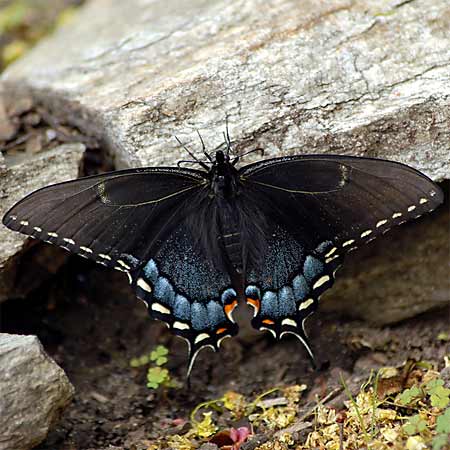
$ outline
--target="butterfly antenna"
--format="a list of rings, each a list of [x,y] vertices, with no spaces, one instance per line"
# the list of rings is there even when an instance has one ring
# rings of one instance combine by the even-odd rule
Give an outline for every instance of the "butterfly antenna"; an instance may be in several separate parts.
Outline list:
[[[174,136],[175,138],[180,145],[193,159],[196,163],[200,165],[207,171],[211,170],[210,169],[204,162],[199,160],[187,147],[184,143],[182,143],[180,139],[175,135]]]
[[[198,164],[198,161],[194,160],[181,160],[177,162],[177,167],[180,168],[181,168],[182,163],[183,164]]]
[[[243,157],[249,154],[260,151],[261,152],[261,156],[264,156],[264,149],[262,148],[257,148],[236,156],[234,160],[233,160],[231,164],[234,165]]]
[[[226,124],[226,132],[224,133],[224,137],[227,147],[227,156],[229,156],[231,148],[231,142],[229,132],[229,127],[228,116],[227,114],[225,118]]]
[[[196,129],[196,131],[200,139],[202,146],[202,150],[207,159],[212,163],[213,161],[211,157],[206,151],[206,147],[202,137],[198,129]]]

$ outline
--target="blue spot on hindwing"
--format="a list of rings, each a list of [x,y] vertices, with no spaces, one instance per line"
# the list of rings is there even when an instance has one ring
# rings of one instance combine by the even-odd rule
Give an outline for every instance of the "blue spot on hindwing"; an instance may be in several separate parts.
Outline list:
[[[317,252],[320,254],[324,253],[332,246],[332,242],[330,241],[325,241],[323,242],[317,246],[316,251]]]
[[[194,302],[191,307],[191,322],[194,329],[198,331],[207,328],[211,327],[205,305],[198,302]]]
[[[207,304],[207,312],[209,319],[210,325],[215,328],[217,325],[225,321],[226,319],[223,309],[223,307],[216,301],[211,300]]]
[[[280,316],[289,316],[295,314],[296,310],[296,304],[292,287],[285,286],[279,290],[278,295],[278,308]]]
[[[304,270],[303,268],[304,275],[307,281],[310,282],[314,279],[322,272],[324,267],[323,263],[319,260],[309,255],[308,255],[305,260],[304,265]]]
[[[170,283],[167,279],[163,277],[159,277],[154,286],[154,294],[155,298],[172,307],[175,299],[175,293],[173,288]]]
[[[148,261],[148,262],[144,267],[144,272],[147,279],[151,281],[154,286],[157,281],[158,277],[158,270],[155,261],[152,259]]]
[[[261,300],[261,314],[272,318],[274,317],[278,317],[279,313],[278,308],[278,303],[277,294],[267,290],[264,294]]]
[[[296,300],[304,300],[309,293],[310,289],[306,280],[304,276],[302,275],[297,275],[293,280],[293,291],[295,299]]]
[[[258,287],[251,285],[246,288],[245,295],[248,297],[256,299],[260,299],[260,290]]]
[[[224,305],[231,302],[236,299],[237,294],[236,293],[234,289],[230,288],[228,288],[222,293],[221,298],[222,304]]]
[[[173,314],[176,319],[187,321],[190,320],[191,316],[191,306],[189,302],[184,296],[180,295],[176,295],[174,303],[174,307]]]

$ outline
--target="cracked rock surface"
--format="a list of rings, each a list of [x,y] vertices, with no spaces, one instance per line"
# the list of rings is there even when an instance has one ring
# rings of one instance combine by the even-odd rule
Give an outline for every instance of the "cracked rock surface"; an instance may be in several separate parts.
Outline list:
[[[192,0],[182,8],[177,0],[140,1],[95,0],[87,4],[77,18],[6,71],[2,79],[11,90],[29,88],[37,99],[53,107],[58,115],[64,114],[84,130],[104,139],[116,155],[118,166],[175,163],[181,156],[173,134],[200,149],[194,129],[199,128],[210,149],[221,143],[225,115],[229,114],[231,136],[238,150],[262,146],[270,157],[283,153],[332,152],[389,158],[414,165],[436,180],[449,179],[450,119],[450,13],[447,0],[411,1],[390,0],[385,2],[338,0],[324,1],[268,0]]]
[[[49,151],[32,156],[28,155],[23,159],[12,164],[1,166],[0,158],[0,192],[2,200],[0,204],[0,219],[12,205],[29,193],[46,185],[69,180],[77,177],[80,163],[84,153],[84,144],[65,144]],[[50,252],[47,258],[43,252],[39,258],[34,258],[31,270],[25,270],[22,263],[22,280],[18,283],[17,276],[18,267],[16,255],[20,254],[25,247],[29,248],[29,239],[24,235],[12,232],[0,224],[0,302],[12,297],[22,296],[39,286],[42,282],[58,269],[64,261],[64,253],[54,253],[50,247],[46,247],[45,252]]]
[[[45,439],[50,428],[59,418],[62,412],[69,405],[74,393],[74,389],[63,371],[44,351],[36,336],[22,336],[0,333],[0,450],[26,450],[34,447]]]
[[[199,154],[201,149],[194,129],[200,130],[209,150],[222,143],[225,115],[229,115],[230,132],[236,152],[264,147],[266,157],[300,153],[334,153],[386,158],[408,164],[422,171],[437,182],[450,178],[450,13],[447,0],[330,1],[262,0],[190,0],[181,9],[178,0],[141,1],[96,0],[88,3],[75,19],[6,70],[1,79],[8,94],[18,96],[26,92],[61,118],[102,141],[113,157],[117,168],[147,165],[170,165],[185,157],[172,135],[177,136]],[[373,250],[377,267],[385,267],[385,271],[368,270],[361,282],[349,274],[350,291],[341,290],[339,282],[332,291],[334,297],[348,300],[334,302],[336,309],[350,309],[355,315],[372,318],[374,309],[383,311],[375,321],[383,323],[390,314],[398,320],[448,302],[448,283],[442,273],[448,258],[447,213],[443,218],[427,223],[427,232],[417,240],[399,234],[396,238],[404,241],[400,261],[394,271],[389,264],[397,254]],[[410,270],[413,260],[423,276],[411,296],[410,288],[415,279]],[[377,248],[390,249],[393,237],[384,240]],[[367,287],[376,285],[384,288],[376,295]],[[430,248],[439,249],[430,260],[422,255],[431,253]]]

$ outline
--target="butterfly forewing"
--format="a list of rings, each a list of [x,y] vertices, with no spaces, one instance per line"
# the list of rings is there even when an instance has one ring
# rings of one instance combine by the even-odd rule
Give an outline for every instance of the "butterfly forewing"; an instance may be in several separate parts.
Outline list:
[[[110,267],[125,271],[135,268],[144,260],[155,245],[163,239],[165,231],[173,227],[191,205],[196,203],[192,200],[205,186],[205,180],[200,171],[148,168],[127,170],[103,174],[58,184],[41,189],[31,194],[12,207],[3,218],[3,223],[12,229],[63,247],[71,251]]]

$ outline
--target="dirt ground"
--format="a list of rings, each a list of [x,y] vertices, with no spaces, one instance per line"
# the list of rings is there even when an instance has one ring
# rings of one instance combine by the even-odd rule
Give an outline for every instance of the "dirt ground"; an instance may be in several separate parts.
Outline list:
[[[244,343],[235,338],[225,341],[221,352],[216,354],[207,349],[199,355],[192,376],[192,385],[158,394],[145,387],[145,368],[134,369],[129,366],[130,359],[147,352],[157,344],[164,344],[170,351],[168,367],[175,378],[182,381],[186,370],[186,350],[184,342],[172,336],[165,326],[149,318],[145,306],[135,298],[124,275],[106,270],[77,257],[70,257],[67,263],[53,279],[27,299],[6,302],[3,306],[3,332],[37,334],[49,354],[63,367],[76,389],[75,399],[56,428],[38,450],[108,449],[115,448],[135,450],[147,449],[149,441],[173,433],[170,422],[174,419],[188,419],[192,409],[201,402],[218,397],[230,390],[249,396],[259,394],[274,387],[304,383],[309,387],[305,402],[316,393],[324,393],[339,385],[339,373],[364,380],[375,367],[400,364],[407,358],[441,363],[449,345],[435,339],[439,333],[448,331],[448,311],[436,311],[398,325],[381,329],[330,315],[316,314],[308,324],[313,345],[320,360],[329,360],[329,368],[321,372],[314,372],[300,343],[294,339],[284,339],[276,344],[271,337],[263,335],[259,340]],[[337,398],[335,407],[339,408],[342,399]]]

